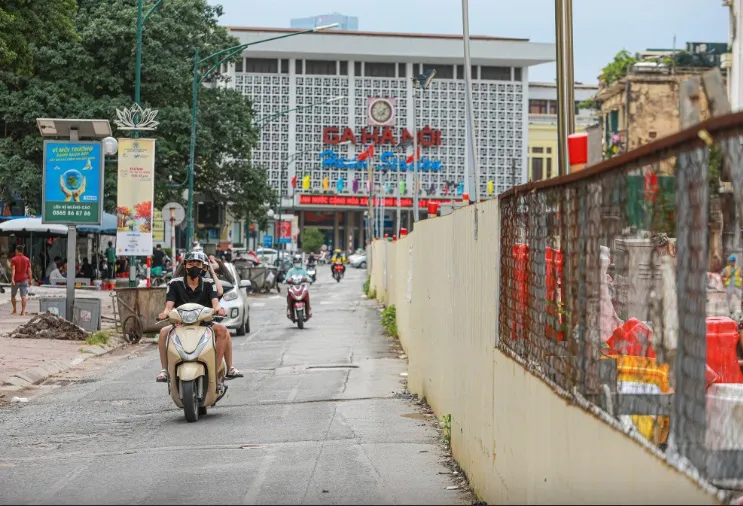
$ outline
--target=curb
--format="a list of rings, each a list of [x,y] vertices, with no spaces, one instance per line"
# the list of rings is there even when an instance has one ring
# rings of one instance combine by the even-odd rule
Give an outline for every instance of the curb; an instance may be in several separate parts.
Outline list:
[[[126,341],[111,345],[107,345],[103,347],[95,345],[86,345],[80,348],[80,353],[83,355],[68,362],[53,361],[36,367],[28,368],[9,377],[2,383],[0,383],[0,391],[17,392],[34,385],[37,385],[45,381],[52,376],[62,373],[80,364],[93,357],[104,355],[121,348],[127,344]]]

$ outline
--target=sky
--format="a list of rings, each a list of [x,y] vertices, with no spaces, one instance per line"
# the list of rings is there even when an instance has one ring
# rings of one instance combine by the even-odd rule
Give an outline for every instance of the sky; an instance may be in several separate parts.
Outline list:
[[[728,42],[728,8],[721,6],[722,0],[573,0],[575,81],[595,84],[602,68],[622,49],[633,52],[651,48],[673,48],[675,36],[677,48],[683,48],[686,42]],[[451,0],[207,0],[211,4],[221,4],[225,10],[219,24],[231,26],[270,27],[289,27],[290,19],[337,13],[359,17],[359,30],[368,31],[456,34],[462,34],[461,1]],[[471,35],[527,38],[536,42],[554,42],[554,0],[469,0]],[[530,69],[530,81],[555,81],[555,64],[544,64]]]

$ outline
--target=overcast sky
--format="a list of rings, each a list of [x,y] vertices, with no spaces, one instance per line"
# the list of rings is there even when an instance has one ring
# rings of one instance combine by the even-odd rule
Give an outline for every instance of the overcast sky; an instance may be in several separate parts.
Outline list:
[[[595,83],[601,69],[623,47],[632,52],[652,48],[672,48],[675,35],[677,48],[683,47],[686,42],[728,42],[728,9],[721,6],[721,0],[574,0],[575,77],[578,82]],[[225,13],[221,20],[222,25],[262,27],[289,27],[290,19],[336,12],[359,17],[359,30],[370,31],[439,33],[444,34],[462,33],[461,1],[455,0],[207,0],[212,4],[222,4]],[[483,35],[527,38],[540,42],[554,42],[554,0],[470,0],[470,35]],[[531,81],[555,81],[554,63],[531,68],[530,77]]]

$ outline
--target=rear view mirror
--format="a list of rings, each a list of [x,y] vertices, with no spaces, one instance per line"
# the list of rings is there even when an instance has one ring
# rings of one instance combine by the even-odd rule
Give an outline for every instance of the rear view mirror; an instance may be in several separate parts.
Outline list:
[[[249,289],[252,285],[250,281],[248,280],[241,280],[240,283],[240,288],[242,288]]]

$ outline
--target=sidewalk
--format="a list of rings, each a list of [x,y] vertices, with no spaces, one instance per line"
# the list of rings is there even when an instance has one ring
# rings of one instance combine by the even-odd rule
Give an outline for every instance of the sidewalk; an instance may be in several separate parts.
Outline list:
[[[19,391],[31,385],[40,383],[49,377],[81,363],[90,357],[104,354],[122,346],[122,342],[112,342],[106,346],[88,346],[85,342],[48,339],[14,339],[7,337],[11,332],[39,313],[39,296],[64,296],[65,289],[41,287],[31,287],[26,316],[11,315],[10,290],[6,288],[6,293],[0,295],[0,394]],[[113,300],[107,291],[76,290],[75,297],[98,298],[102,300],[101,309],[103,317],[113,318]],[[106,330],[114,327],[113,321],[102,319],[101,327]],[[20,297],[17,308],[20,312]]]

